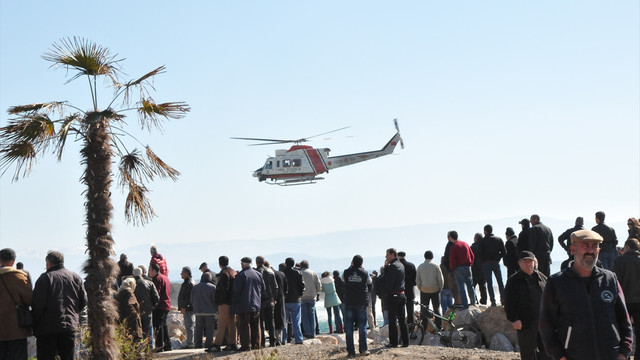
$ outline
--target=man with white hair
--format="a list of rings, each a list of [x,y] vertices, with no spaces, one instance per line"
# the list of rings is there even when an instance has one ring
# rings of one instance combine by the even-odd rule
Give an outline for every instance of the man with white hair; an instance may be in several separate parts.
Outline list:
[[[132,273],[136,282],[136,285],[134,293],[140,306],[140,314],[142,326],[143,339],[149,338],[151,334],[152,322],[152,316],[153,310],[159,301],[159,295],[153,282],[145,279],[142,277],[143,271],[139,266],[133,270]]]

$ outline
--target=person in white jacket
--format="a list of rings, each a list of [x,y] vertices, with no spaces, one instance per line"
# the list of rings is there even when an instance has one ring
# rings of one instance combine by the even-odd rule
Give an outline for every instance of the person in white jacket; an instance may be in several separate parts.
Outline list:
[[[428,307],[430,302],[433,309],[434,313],[440,315],[440,293],[444,285],[443,275],[440,268],[437,264],[432,263],[433,257],[433,252],[429,250],[424,253],[425,261],[417,267],[416,283],[417,287],[420,291],[420,303]],[[436,324],[441,328],[441,320],[436,317]],[[426,317],[425,311],[421,311],[421,318],[425,319]]]

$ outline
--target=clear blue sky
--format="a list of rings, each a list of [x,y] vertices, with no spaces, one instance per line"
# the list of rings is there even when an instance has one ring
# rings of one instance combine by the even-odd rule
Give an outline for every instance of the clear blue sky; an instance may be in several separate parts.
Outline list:
[[[163,64],[168,72],[156,78],[156,101],[185,101],[193,108],[186,118],[166,123],[164,134],[139,132],[133,113],[129,120],[133,133],[182,174],[178,182],[153,182],[151,200],[159,217],[143,229],[124,224],[123,195],[113,188],[115,250],[141,244],[271,238],[324,233],[343,230],[510,217],[533,213],[571,221],[579,214],[589,221],[595,211],[604,210],[612,222],[640,216],[640,144],[639,5],[637,1],[485,1],[481,2],[385,1],[186,1],[121,1],[101,2],[1,1],[0,10],[0,126],[6,125],[8,106],[65,99],[82,108],[90,108],[86,80],[66,83],[65,70],[53,70],[40,56],[62,37],[79,36],[97,42],[124,57],[125,80],[135,78]],[[11,172],[0,178],[0,245],[20,252],[73,247],[83,251],[84,214],[78,144],[70,144],[60,164],[51,156],[42,159],[29,177],[11,184]],[[317,184],[284,188],[260,183],[250,175],[277,147],[249,147],[228,137],[300,138],[350,125],[347,130],[309,144],[332,149],[332,155],[378,149],[394,134],[392,119],[398,118],[406,147],[395,155],[333,171]],[[110,90],[101,90],[106,102]]]

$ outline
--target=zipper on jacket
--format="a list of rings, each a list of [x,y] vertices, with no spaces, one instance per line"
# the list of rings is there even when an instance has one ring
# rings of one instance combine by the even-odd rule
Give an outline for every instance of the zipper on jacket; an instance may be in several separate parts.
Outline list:
[[[571,336],[572,328],[573,327],[569,326],[567,331],[567,335],[564,346],[565,350],[568,349],[570,338]]]
[[[620,342],[621,339],[618,331],[616,327],[615,328],[615,324],[611,324],[611,326],[616,336],[618,342]]]

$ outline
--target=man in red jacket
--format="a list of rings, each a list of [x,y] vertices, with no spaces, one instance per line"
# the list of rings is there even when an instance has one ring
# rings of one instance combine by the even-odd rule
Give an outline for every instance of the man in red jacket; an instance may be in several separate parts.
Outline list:
[[[467,243],[461,240],[458,240],[458,233],[455,231],[449,231],[447,235],[448,239],[452,244],[450,248],[449,259],[450,268],[454,274],[459,288],[460,296],[465,307],[467,307],[471,304],[475,304],[475,299],[471,274],[471,267],[474,261],[474,255]],[[465,293],[465,286],[467,290],[469,299]]]
[[[159,301],[153,311],[153,324],[156,342],[155,352],[172,351],[168,328],[166,321],[167,315],[171,309],[170,288],[170,281],[165,275],[161,274],[158,264],[150,264],[149,275],[153,280],[159,295]]]
[[[151,256],[150,265],[157,264],[159,268],[159,273],[163,275],[168,277],[168,267],[166,259],[160,254],[159,255],[158,250],[156,246],[151,246],[150,251]]]

